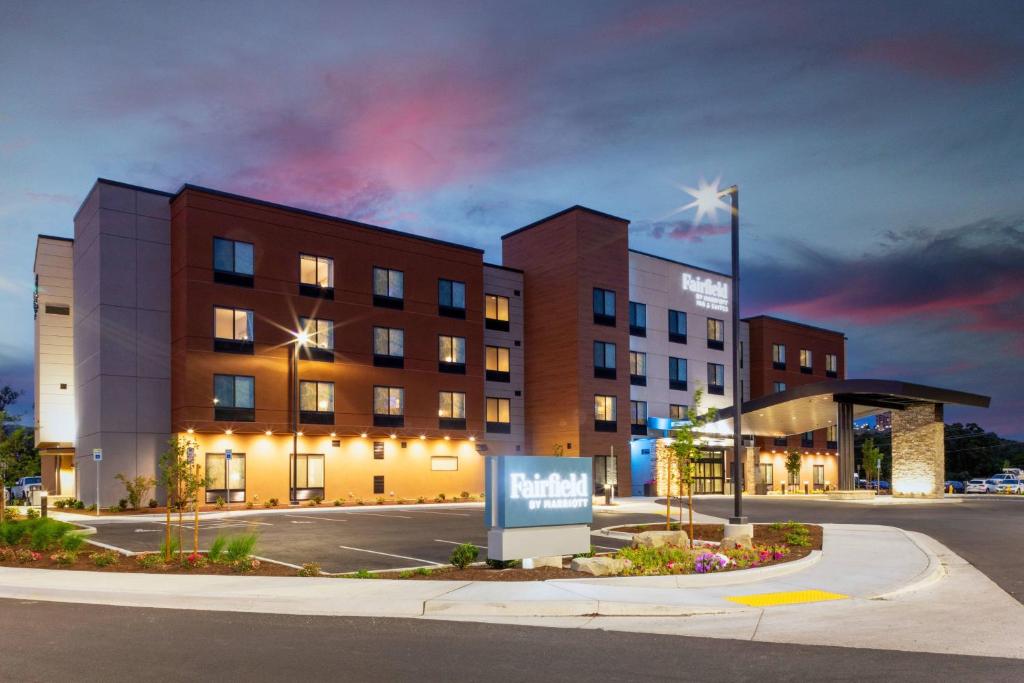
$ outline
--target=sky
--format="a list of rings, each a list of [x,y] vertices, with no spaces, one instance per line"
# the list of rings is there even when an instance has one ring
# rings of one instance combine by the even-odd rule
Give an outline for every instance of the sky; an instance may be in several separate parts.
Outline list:
[[[37,233],[72,236],[72,216],[97,176],[169,191],[189,182],[481,247],[488,261],[500,262],[500,234],[577,203],[629,219],[633,247],[716,270],[728,270],[729,238],[723,215],[697,223],[681,187],[719,178],[742,192],[742,315],[770,313],[846,332],[849,377],[901,379],[992,395],[992,409],[949,409],[946,420],[974,421],[1005,436],[1024,437],[1024,36],[1024,4],[1018,1],[784,2],[485,2],[45,2],[0,1],[0,374],[0,381],[32,392],[32,263]]]

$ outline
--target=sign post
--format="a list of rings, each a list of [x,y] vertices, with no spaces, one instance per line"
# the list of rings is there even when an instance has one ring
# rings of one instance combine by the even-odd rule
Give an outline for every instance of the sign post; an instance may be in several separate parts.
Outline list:
[[[232,449],[225,449],[225,473],[226,501],[227,510],[230,510],[230,497],[231,493],[230,478],[230,469],[232,454]]]
[[[488,558],[502,561],[557,556],[588,552],[590,548],[590,527],[593,511],[592,458],[582,457],[525,456],[487,456],[485,518],[488,529]]]
[[[97,448],[93,450],[93,459],[95,463],[96,491],[96,498],[95,502],[96,508],[96,516],[99,516],[100,512],[100,464],[102,460],[102,448]]]

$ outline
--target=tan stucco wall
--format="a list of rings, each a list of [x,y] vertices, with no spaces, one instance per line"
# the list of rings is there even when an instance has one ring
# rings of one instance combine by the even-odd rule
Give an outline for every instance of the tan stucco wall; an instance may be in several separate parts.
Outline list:
[[[330,436],[312,436],[299,438],[299,452],[324,454],[324,500],[375,500],[380,494],[373,494],[373,476],[385,476],[385,498],[413,500],[420,496],[432,499],[443,492],[449,499],[465,491],[477,498],[484,490],[484,458],[475,450],[475,444],[465,440],[419,439],[376,439],[384,442],[384,460],[373,459],[373,438],[339,437],[340,446],[333,448]],[[182,434],[180,438],[195,440],[197,461],[204,466],[206,453],[223,453],[226,448],[246,455],[246,500],[259,503],[275,497],[284,505],[289,495],[289,455],[293,449],[291,436]],[[431,456],[457,456],[458,471],[431,471]]]

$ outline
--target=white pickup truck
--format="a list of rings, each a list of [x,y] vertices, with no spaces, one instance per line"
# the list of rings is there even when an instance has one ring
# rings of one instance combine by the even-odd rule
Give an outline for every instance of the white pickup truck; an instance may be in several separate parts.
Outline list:
[[[31,498],[31,491],[42,490],[42,480],[41,476],[20,477],[11,488],[11,497],[15,500],[25,499],[26,500]]]

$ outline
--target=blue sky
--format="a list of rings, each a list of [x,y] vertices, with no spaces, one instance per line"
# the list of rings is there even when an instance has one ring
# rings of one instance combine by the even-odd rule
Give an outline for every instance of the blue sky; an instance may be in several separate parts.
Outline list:
[[[71,235],[73,212],[98,175],[170,191],[187,181],[479,246],[499,261],[499,234],[577,202],[631,219],[635,247],[719,270],[727,266],[728,238],[719,224],[692,225],[690,214],[672,212],[688,200],[679,187],[720,176],[743,191],[744,315],[767,312],[847,331],[850,377],[893,377],[992,394],[991,411],[950,410],[949,419],[973,420],[1007,435],[1024,436],[1021,363],[1024,356],[1024,65],[1024,5],[1017,2],[766,2],[132,3],[0,3],[0,313],[0,382],[31,389],[31,265],[36,233]]]

